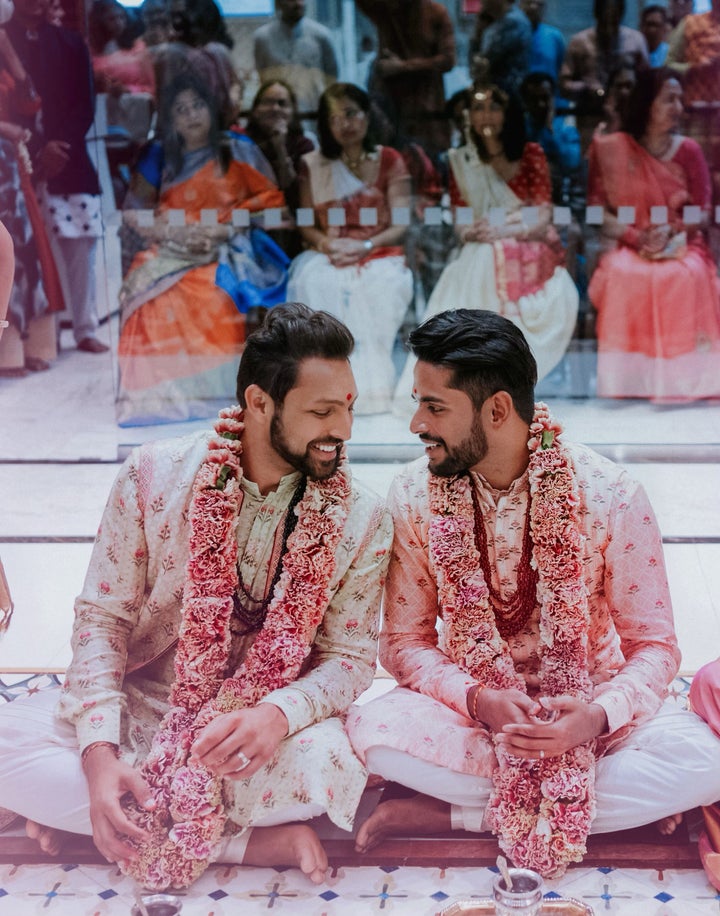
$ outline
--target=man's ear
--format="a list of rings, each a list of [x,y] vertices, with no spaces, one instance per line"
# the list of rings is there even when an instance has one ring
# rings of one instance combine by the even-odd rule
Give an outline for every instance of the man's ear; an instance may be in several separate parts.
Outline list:
[[[248,416],[258,419],[265,418],[271,418],[274,414],[274,403],[272,399],[261,387],[256,384],[251,384],[246,389],[244,393],[246,406],[245,411]]]
[[[499,428],[507,422],[514,414],[514,406],[511,395],[507,392],[502,390],[495,393],[488,398],[483,406],[486,410],[486,420],[496,428]]]

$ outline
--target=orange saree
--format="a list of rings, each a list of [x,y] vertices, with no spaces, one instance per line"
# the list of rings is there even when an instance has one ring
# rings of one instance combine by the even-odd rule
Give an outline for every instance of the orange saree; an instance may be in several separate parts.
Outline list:
[[[116,408],[120,425],[142,425],[211,416],[234,397],[236,366],[245,340],[245,317],[226,290],[217,285],[218,261],[230,261],[246,287],[261,288],[284,283],[284,272],[256,263],[248,232],[239,229],[227,245],[221,245],[202,258],[166,244],[154,245],[136,256],[121,290],[121,330],[119,346],[120,384]],[[248,164],[233,160],[223,176],[214,158],[209,159],[188,176],[162,189],[157,211],[184,210],[186,225],[200,222],[202,210],[216,210],[218,223],[231,223],[233,209],[261,210],[285,205],[283,194],[272,183]]]

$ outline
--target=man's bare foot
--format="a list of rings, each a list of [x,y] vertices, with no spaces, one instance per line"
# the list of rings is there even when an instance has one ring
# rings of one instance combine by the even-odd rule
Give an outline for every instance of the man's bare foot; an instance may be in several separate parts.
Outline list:
[[[41,850],[47,854],[53,856],[59,855],[62,845],[62,831],[57,829],[45,826],[31,820],[27,820],[26,825],[26,832],[28,837],[35,840],[39,843]]]
[[[667,836],[672,835],[682,821],[683,817],[682,813],[681,813],[665,817],[656,822],[656,826],[660,834]]]
[[[327,856],[315,831],[309,826],[302,824],[289,824],[262,828],[254,827],[242,860],[242,865],[267,866],[297,866],[314,884],[320,884],[324,881],[328,865]]]
[[[401,834],[406,835],[433,834],[451,831],[451,809],[449,804],[425,795],[418,794],[409,798],[391,799],[378,805],[370,816],[361,826],[356,837],[355,848],[357,852],[364,853],[379,845],[386,836]]]

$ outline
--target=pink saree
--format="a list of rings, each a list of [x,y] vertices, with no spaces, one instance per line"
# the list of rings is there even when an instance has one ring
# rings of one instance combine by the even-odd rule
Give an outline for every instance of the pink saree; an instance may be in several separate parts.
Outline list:
[[[645,397],[660,401],[686,400],[720,396],[720,300],[716,272],[700,228],[687,226],[687,244],[678,246],[676,256],[651,260],[640,255],[637,250],[621,243],[603,255],[589,286],[589,296],[598,313],[598,395],[605,397]],[[700,148],[691,140],[684,138],[669,161],[660,161],[649,155],[629,134],[616,133],[595,139],[589,151],[590,166],[588,204],[599,204],[616,215],[620,206],[635,207],[635,228],[641,230],[651,225],[653,207],[667,207],[667,222],[679,233],[685,228],[682,223],[684,205],[696,205],[706,212],[710,206],[710,178]]]

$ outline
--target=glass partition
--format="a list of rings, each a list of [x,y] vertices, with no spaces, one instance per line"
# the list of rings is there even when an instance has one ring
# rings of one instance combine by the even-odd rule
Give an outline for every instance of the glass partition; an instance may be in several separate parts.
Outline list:
[[[17,0],[0,49],[5,76],[0,138],[6,178],[0,218],[13,226],[18,264],[8,329],[0,345],[0,407],[24,432],[0,445],[0,459],[118,459],[135,443],[205,427],[218,408],[234,400],[234,375],[245,337],[276,303],[291,297],[334,312],[350,326],[358,341],[353,363],[360,391],[352,450],[361,459],[404,460],[420,453],[407,425],[412,412],[412,369],[406,337],[424,316],[450,307],[498,310],[523,327],[539,362],[538,394],[567,419],[574,436],[614,454],[704,460],[716,457],[720,430],[720,311],[718,292],[720,21],[708,4],[669,3],[466,0],[276,0],[147,0],[139,5],[97,0],[87,8],[59,2],[33,27],[30,0]],[[81,106],[92,106],[85,141],[69,150],[52,142],[82,122]],[[75,34],[64,66],[51,31],[60,21]],[[47,417],[45,437],[32,435],[40,415]]]

